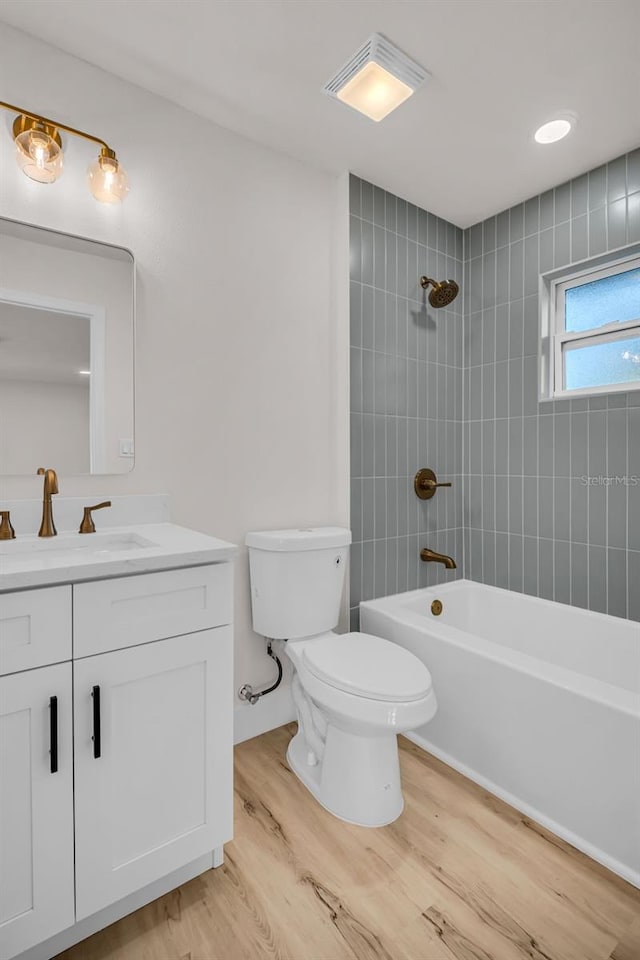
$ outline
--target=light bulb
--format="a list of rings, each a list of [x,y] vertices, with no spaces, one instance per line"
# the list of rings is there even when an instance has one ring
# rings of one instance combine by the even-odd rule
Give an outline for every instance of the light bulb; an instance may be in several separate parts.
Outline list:
[[[61,147],[49,134],[41,130],[31,129],[21,133],[15,138],[17,163],[20,168],[29,178],[41,183],[51,183],[58,179],[63,169],[63,155]]]
[[[105,203],[116,203],[124,200],[129,191],[128,176],[116,158],[100,155],[96,161],[89,167],[87,174],[87,181],[92,194],[99,201]]]

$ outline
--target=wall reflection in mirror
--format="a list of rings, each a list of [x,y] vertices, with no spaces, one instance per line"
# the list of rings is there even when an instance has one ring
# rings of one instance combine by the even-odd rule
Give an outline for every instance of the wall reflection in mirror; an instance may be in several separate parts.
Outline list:
[[[123,249],[0,218],[0,475],[33,475],[39,465],[54,465],[61,475],[125,473],[133,467],[134,407],[134,264],[130,253]]]

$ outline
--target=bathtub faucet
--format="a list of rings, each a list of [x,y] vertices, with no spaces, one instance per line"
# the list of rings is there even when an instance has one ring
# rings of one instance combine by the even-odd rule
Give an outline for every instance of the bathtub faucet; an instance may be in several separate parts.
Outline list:
[[[435,562],[442,563],[446,569],[456,569],[456,562],[452,557],[439,553],[428,548],[423,548],[420,553],[420,560],[427,562]]]

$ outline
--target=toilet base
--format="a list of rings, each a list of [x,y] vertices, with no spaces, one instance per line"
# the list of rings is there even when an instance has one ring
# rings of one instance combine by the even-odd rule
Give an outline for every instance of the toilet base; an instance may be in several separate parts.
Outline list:
[[[403,811],[404,802],[401,790],[397,737],[396,733],[375,737],[362,736],[328,724],[323,757],[314,765],[308,764],[309,750],[301,724],[289,745],[286,756],[290,767],[319,803],[329,812],[347,822],[364,827],[381,827],[394,822]]]

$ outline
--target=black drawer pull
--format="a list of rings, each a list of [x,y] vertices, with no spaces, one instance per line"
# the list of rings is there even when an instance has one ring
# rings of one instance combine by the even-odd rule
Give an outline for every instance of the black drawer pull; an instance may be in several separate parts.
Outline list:
[[[100,688],[98,684],[92,687],[93,709],[93,755],[95,759],[100,758],[101,754],[101,723],[100,700]]]
[[[51,696],[49,701],[50,715],[50,771],[53,775],[58,772],[58,700],[57,696]]]

